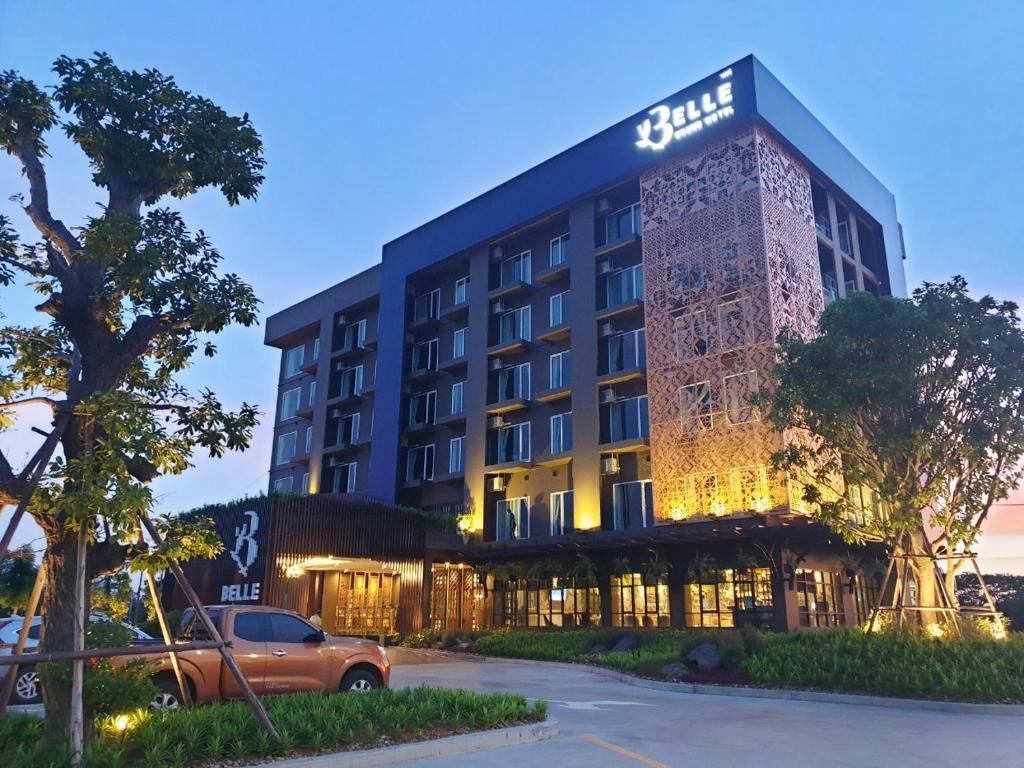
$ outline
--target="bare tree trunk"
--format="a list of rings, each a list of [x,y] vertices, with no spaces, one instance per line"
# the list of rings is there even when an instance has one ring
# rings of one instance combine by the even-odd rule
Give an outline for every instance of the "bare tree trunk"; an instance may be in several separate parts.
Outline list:
[[[933,608],[944,605],[938,590],[937,579],[939,575],[935,566],[935,562],[931,557],[931,551],[925,532],[922,530],[911,533],[908,537],[910,551],[908,554],[914,555],[912,561],[916,582],[918,607],[927,608]],[[933,624],[942,624],[944,617],[943,612],[924,610],[918,613],[922,626],[927,626]]]

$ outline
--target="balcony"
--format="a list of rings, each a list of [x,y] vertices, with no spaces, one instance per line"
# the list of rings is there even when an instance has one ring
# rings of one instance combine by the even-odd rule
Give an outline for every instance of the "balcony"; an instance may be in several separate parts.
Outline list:
[[[611,371],[598,377],[597,381],[598,387],[613,385],[646,378],[646,367],[636,365],[617,370]]]
[[[564,278],[568,278],[570,271],[570,266],[568,260],[549,267],[537,273],[534,277],[535,281],[546,284],[554,283]]]
[[[489,291],[488,296],[488,300],[494,300],[524,292],[530,288],[530,284],[521,279],[519,280],[513,280],[496,288]]]
[[[537,466],[550,467],[555,467],[567,465],[572,462],[572,450],[555,453],[545,453],[538,457],[535,463]]]
[[[597,311],[596,318],[598,322],[621,316],[625,316],[643,311],[644,305],[642,298],[633,298]]]
[[[563,323],[556,326],[551,327],[540,333],[536,334],[537,340],[547,342],[556,342],[568,338],[571,334],[571,326],[567,323]]]
[[[447,322],[455,322],[462,321],[468,318],[469,308],[469,304],[467,300],[444,308],[440,313],[441,319]]]
[[[548,403],[571,397],[571,386],[562,386],[541,391],[536,394],[534,398],[537,402]]]
[[[368,445],[370,441],[367,439],[357,439],[354,441],[346,440],[324,447],[323,452],[324,456],[355,452]]]
[[[650,438],[646,436],[637,436],[635,437],[629,437],[612,442],[600,443],[600,451],[603,453],[641,453],[650,450]]]
[[[464,423],[466,420],[466,415],[464,411],[463,412],[455,413],[444,416],[435,420],[435,425],[439,427],[444,427]]]
[[[531,344],[528,340],[519,337],[515,337],[511,339],[488,347],[487,351],[488,357],[497,356],[501,356],[513,354],[519,354],[526,351]]]
[[[637,234],[628,234],[620,239],[607,243],[596,248],[595,253],[595,257],[606,257],[612,254],[640,244],[642,238]]]
[[[327,406],[343,405],[351,403],[355,403],[361,401],[363,397],[363,389],[357,390],[351,389],[339,393],[327,399]]]
[[[437,378],[439,375],[439,371],[435,368],[431,368],[427,367],[413,370],[408,374],[408,381],[415,382],[428,381]]]
[[[454,372],[462,370],[466,368],[468,364],[468,358],[465,354],[456,358],[452,358],[443,362],[439,366],[439,370],[443,372]]]
[[[341,361],[352,359],[362,355],[366,349],[365,341],[363,345],[353,345],[341,347],[331,353],[332,360]]]
[[[404,430],[406,434],[416,434],[434,429],[436,425],[435,421],[429,419],[428,421],[416,422],[407,425]]]
[[[487,415],[500,415],[520,410],[528,406],[530,400],[520,397],[501,400],[488,405],[487,410]]]
[[[485,474],[513,474],[526,472],[535,466],[531,461],[519,459],[492,464],[485,466]]]
[[[463,471],[458,472],[453,472],[443,473],[434,477],[433,482],[438,484],[455,483],[464,483],[465,475]]]
[[[318,367],[318,359],[314,359],[303,365],[300,370],[304,372],[309,374],[313,374],[317,371]]]

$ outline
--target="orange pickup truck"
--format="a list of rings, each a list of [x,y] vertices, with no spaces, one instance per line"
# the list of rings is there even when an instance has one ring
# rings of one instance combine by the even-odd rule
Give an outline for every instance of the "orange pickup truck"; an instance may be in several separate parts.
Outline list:
[[[363,692],[389,685],[390,663],[384,648],[371,641],[329,635],[294,612],[265,606],[208,606],[207,611],[224,640],[229,643],[235,659],[257,695],[264,695],[316,690],[332,692]],[[198,703],[243,696],[242,692],[216,650],[192,650],[177,654],[193,700]],[[159,667],[154,680],[161,691],[152,705],[155,709],[175,709],[181,706],[180,693],[167,654],[155,654],[147,658]],[[184,616],[178,638],[182,641],[210,640],[191,608]]]

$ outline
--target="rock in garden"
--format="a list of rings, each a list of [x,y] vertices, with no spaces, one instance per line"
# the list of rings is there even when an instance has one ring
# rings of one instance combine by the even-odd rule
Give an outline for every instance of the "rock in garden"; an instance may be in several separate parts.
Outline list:
[[[602,655],[607,653],[607,647],[601,644],[595,644],[589,651],[589,655]]]
[[[717,669],[721,664],[721,657],[715,644],[710,642],[705,642],[697,646],[689,652],[685,658],[691,667],[695,667],[700,670],[708,670]]]
[[[674,662],[662,667],[661,672],[662,677],[670,681],[677,681],[683,678],[689,670],[687,666],[682,662]]]
[[[611,653],[623,653],[632,650],[633,646],[633,640],[631,636],[627,635],[619,639],[611,649]]]

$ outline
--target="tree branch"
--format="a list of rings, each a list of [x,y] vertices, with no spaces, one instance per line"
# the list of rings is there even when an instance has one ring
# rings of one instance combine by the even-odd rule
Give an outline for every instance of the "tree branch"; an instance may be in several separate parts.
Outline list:
[[[61,404],[57,401],[51,398],[43,396],[33,396],[12,401],[0,403],[0,408],[9,408],[24,405],[38,403],[44,403],[48,405],[53,409],[58,408]]]
[[[50,212],[45,171],[36,149],[30,130],[26,127],[19,132],[18,138],[12,149],[14,153],[21,161],[30,185],[30,204],[25,207],[25,211],[42,234],[56,245],[63,256],[63,260],[57,260],[51,257],[51,264],[63,271],[67,270],[76,253],[82,249],[81,245],[62,221],[55,219]]]

